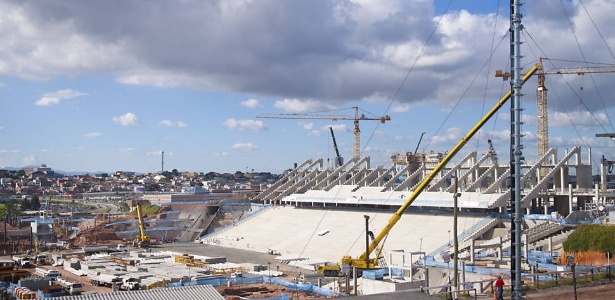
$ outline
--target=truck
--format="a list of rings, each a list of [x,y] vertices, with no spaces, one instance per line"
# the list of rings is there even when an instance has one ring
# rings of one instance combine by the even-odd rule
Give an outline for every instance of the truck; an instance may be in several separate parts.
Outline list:
[[[121,283],[120,290],[127,290],[125,291],[134,290],[139,290],[140,288],[140,279],[127,275],[121,277]]]
[[[58,278],[50,278],[50,285],[56,284],[62,286],[62,287],[65,291],[67,293],[71,295],[78,295],[84,292],[83,284],[78,282],[73,282],[69,280],[65,279],[61,277],[56,277]]]
[[[28,268],[32,267],[32,264],[29,256],[13,256],[13,260],[14,260],[17,266],[24,268]]]
[[[98,272],[94,272],[87,275],[90,279],[90,283],[95,286],[105,286],[112,287],[114,284],[119,286],[122,282],[122,278],[119,276],[111,274]]]
[[[40,277],[43,278],[57,278],[61,275],[59,271],[57,270],[51,270],[38,267],[35,270],[35,274]]]

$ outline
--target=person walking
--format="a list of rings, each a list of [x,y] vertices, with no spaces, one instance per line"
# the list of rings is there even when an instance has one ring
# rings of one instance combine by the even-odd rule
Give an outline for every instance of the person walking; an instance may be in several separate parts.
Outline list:
[[[496,300],[504,300],[503,296],[503,292],[504,282],[501,275],[498,275],[497,278],[496,282],[495,280],[496,292]]]

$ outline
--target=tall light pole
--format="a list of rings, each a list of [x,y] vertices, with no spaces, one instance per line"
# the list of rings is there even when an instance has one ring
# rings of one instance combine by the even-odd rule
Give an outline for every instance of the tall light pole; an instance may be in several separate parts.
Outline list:
[[[271,262],[268,262],[268,267],[269,277],[268,275],[269,279],[269,285],[271,285]]]

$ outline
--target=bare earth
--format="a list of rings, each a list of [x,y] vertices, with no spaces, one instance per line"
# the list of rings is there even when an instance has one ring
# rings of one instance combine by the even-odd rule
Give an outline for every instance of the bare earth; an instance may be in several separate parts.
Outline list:
[[[577,286],[577,300],[610,299],[615,299],[615,283],[603,282],[605,284],[593,285]],[[553,288],[531,291],[529,291],[524,299],[539,300],[568,299],[575,299],[574,294],[574,290],[572,286],[562,286]]]

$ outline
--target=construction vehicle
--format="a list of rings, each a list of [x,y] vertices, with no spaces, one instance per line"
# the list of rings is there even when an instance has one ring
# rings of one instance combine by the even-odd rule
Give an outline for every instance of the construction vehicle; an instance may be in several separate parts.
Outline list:
[[[139,226],[139,236],[137,236],[133,242],[133,246],[135,247],[144,248],[148,248],[150,244],[150,237],[147,236],[145,232],[145,227],[144,223],[141,203],[137,203],[136,206],[136,210]]]
[[[386,121],[390,121],[391,119],[389,115],[369,117],[364,114],[359,114],[359,107],[355,106],[351,108],[354,110],[354,116],[346,115],[327,115],[318,113],[294,114],[281,114],[277,115],[265,114],[257,116],[257,118],[289,119],[324,119],[336,121],[339,120],[353,120],[354,124],[353,132],[354,134],[354,146],[353,155],[355,159],[358,159],[361,151],[360,146],[360,134],[359,121],[366,120],[373,120],[380,121],[383,125]]]
[[[422,181],[396,212],[391,217],[388,222],[378,235],[369,243],[369,231],[366,227],[366,250],[358,258],[354,258],[348,255],[342,257],[339,264],[334,264],[316,265],[316,271],[320,274],[334,276],[340,275],[342,271],[347,271],[354,267],[360,270],[374,269],[379,266],[381,248],[380,244],[399,220],[405,211],[416,199],[419,195],[446,165],[461,149],[480,129],[511,97],[513,91],[509,91],[492,107],[452,149]],[[535,65],[522,77],[522,84],[526,82],[531,76],[539,70],[539,66]],[[377,254],[375,258],[370,258],[370,254],[377,249]]]
[[[65,291],[67,293],[70,295],[78,295],[84,292],[83,284],[79,282],[73,282],[68,280],[61,277],[58,277],[54,278],[50,278],[49,284],[52,285],[58,285],[62,287]]]
[[[140,279],[127,275],[121,277],[121,286],[118,288],[121,290],[127,290],[125,291],[134,290],[139,290],[140,288]]]
[[[22,268],[29,268],[33,266],[32,263],[31,258],[28,256],[13,256],[13,260],[15,261],[16,265]]]
[[[335,166],[338,167],[342,166],[343,164],[343,159],[340,154],[338,148],[335,137],[334,132],[332,127],[329,127],[333,142],[334,149],[336,154]]]

